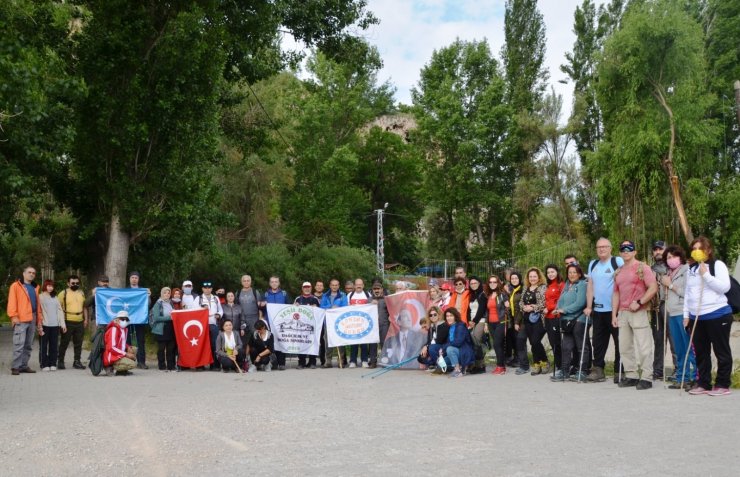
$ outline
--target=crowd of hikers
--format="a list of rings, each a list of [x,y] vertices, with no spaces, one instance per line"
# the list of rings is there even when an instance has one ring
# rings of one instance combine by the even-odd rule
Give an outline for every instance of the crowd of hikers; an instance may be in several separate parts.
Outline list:
[[[715,258],[711,242],[703,236],[691,241],[689,254],[682,247],[654,241],[650,264],[638,260],[635,244],[629,240],[620,241],[614,256],[611,242],[603,237],[596,242],[596,258],[582,265],[573,254],[565,257],[563,263],[521,270],[507,269],[503,275],[470,276],[459,266],[452,281],[433,279],[428,280],[429,306],[423,319],[403,326],[404,317],[396,317],[404,350],[414,349],[415,368],[456,377],[487,372],[486,357],[496,357],[492,374],[545,375],[555,382],[605,382],[606,354],[611,339],[615,349],[613,380],[620,388],[650,389],[656,380],[671,381],[670,388],[685,389],[692,395],[729,395],[733,364],[729,336],[740,290],[723,262]],[[148,328],[157,343],[157,364],[160,371],[179,371],[172,311],[206,307],[213,360],[210,370],[250,372],[286,369],[286,355],[277,350],[266,314],[266,304],[293,304],[328,308],[377,303],[381,344],[386,339],[391,319],[384,299],[388,294],[381,279],[374,279],[368,292],[362,279],[346,281],[342,290],[338,280],[305,282],[294,299],[281,287],[278,275],[269,278],[269,288],[263,293],[254,288],[250,275],[243,275],[239,290],[214,289],[212,281],[202,281],[199,295],[189,279],[178,288],[163,287],[150,308],[149,324],[129,324],[128,311],[122,310],[100,331],[102,363],[107,374],[126,375],[134,368],[147,369],[145,343]],[[35,373],[29,366],[34,335],[39,334],[41,371],[64,370],[68,345],[73,343],[73,368],[86,369],[81,357],[84,331],[95,315],[95,290],[109,285],[108,276],[102,275],[89,297],[82,293],[79,276],[68,276],[66,289],[56,294],[53,281],[35,284],[35,268],[28,265],[9,291],[8,314],[14,326],[12,374]],[[375,368],[378,364],[378,345],[369,345],[329,348],[324,332],[318,356],[298,356],[298,369],[332,368],[336,350],[337,365],[344,368]],[[666,345],[671,349],[673,375],[664,377]],[[139,288],[140,273],[129,273],[129,288]],[[407,282],[395,282],[395,292],[406,291]],[[712,376],[712,352],[717,360],[716,378]],[[546,335],[552,354],[552,362],[542,341]]]

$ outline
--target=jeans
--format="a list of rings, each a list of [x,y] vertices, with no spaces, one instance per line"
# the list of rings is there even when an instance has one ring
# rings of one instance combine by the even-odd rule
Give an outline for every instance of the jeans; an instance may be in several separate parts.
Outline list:
[[[358,348],[360,352],[361,362],[367,362],[368,360],[369,348],[367,344],[363,344],[359,345],[350,345],[350,362],[357,364]],[[377,357],[377,345],[375,345],[376,355]]]
[[[564,373],[569,373],[571,365],[574,361],[579,371],[584,372],[590,369],[591,363],[591,346],[586,323],[580,322],[576,322],[572,333],[563,333],[562,338],[562,369]]]
[[[695,381],[697,369],[695,354],[693,348],[689,353],[688,362],[684,371],[684,364],[689,344],[689,335],[683,325],[683,315],[669,316],[669,322],[670,332],[673,339],[677,360],[675,374],[677,382],[686,382]]]
[[[448,346],[446,350],[446,355],[449,359],[452,366],[453,367],[457,367],[459,364],[459,356],[460,352],[459,349],[453,346]]]
[[[44,368],[57,365],[60,328],[59,326],[43,326],[43,335],[41,338],[41,367]]]
[[[497,367],[505,367],[506,355],[504,349],[506,338],[506,325],[501,322],[495,323],[489,322],[488,325],[489,331],[489,335],[493,337],[493,347],[496,357]]]
[[[74,352],[74,361],[81,361],[81,356],[84,333],[84,323],[82,322],[66,321],[67,332],[61,335],[61,343],[60,343],[58,360],[60,363],[64,363],[67,347],[72,340]]]
[[[620,358],[619,339],[619,329],[612,326],[611,311],[605,312],[600,312],[594,311],[591,315],[593,330],[592,342],[593,348],[593,366],[601,368],[605,368],[605,358],[609,343],[610,335],[614,342],[615,352],[614,370],[618,370],[621,362]]]
[[[550,319],[545,319],[547,337],[553,352],[554,361],[556,369],[562,369],[561,333],[560,332],[560,318]]]
[[[526,344],[528,339],[532,350],[533,362],[538,363],[548,360],[543,344],[541,342],[546,333],[542,320],[538,320],[536,323],[532,323],[525,319],[521,325],[517,338],[518,349],[517,352],[520,367],[524,369],[529,369],[529,363]]]
[[[13,326],[13,352],[12,369],[23,369],[27,368],[31,353],[35,330],[35,316],[33,322],[22,322]]]
[[[694,342],[698,373],[697,384],[705,389],[711,389],[711,371],[712,365],[711,356],[713,350],[717,360],[717,371],[715,385],[721,388],[729,388],[733,363],[730,345],[730,332],[733,319],[732,313],[719,318],[707,320],[698,320],[694,334]],[[692,321],[689,326],[693,326]]]

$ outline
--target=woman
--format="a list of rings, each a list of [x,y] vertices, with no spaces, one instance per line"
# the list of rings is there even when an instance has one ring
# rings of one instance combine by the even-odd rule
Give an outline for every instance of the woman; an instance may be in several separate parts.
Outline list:
[[[585,382],[591,363],[591,347],[588,332],[587,318],[583,312],[586,307],[587,297],[587,283],[584,279],[583,272],[579,265],[571,264],[566,269],[567,281],[557,303],[554,314],[559,316],[562,333],[562,349],[561,366],[550,379],[554,381],[563,381],[570,379],[579,382]],[[578,370],[571,379],[570,371],[574,355],[578,360]]]
[[[463,323],[467,326],[469,322],[468,308],[471,297],[469,290],[467,288],[466,280],[462,278],[456,278],[453,283],[454,284],[454,288],[448,303],[448,307],[455,307],[460,313]]]
[[[168,287],[163,287],[160,292],[160,297],[151,309],[151,331],[155,338],[158,344],[157,358],[159,371],[172,371],[176,369],[175,354],[175,333],[171,315],[173,308],[171,300],[171,289]]]
[[[418,362],[431,368],[436,367],[436,361],[443,343],[447,342],[449,334],[449,327],[446,322],[441,320],[442,316],[442,312],[439,307],[434,306],[428,310],[426,317],[430,323],[429,329],[427,333],[427,342],[420,351]],[[440,372],[441,370],[434,370]]]
[[[693,349],[689,351],[688,363],[684,364],[689,346],[689,336],[686,330],[689,321],[683,317],[684,298],[687,272],[689,268],[686,262],[686,256],[684,250],[676,245],[670,245],[664,252],[665,261],[669,272],[662,277],[662,284],[666,292],[666,299],[665,303],[670,335],[673,342],[677,364],[675,372],[676,380],[669,388],[674,389],[691,388],[695,385],[696,371],[696,361]]]
[[[505,321],[506,325],[506,338],[504,346],[506,365],[512,367],[518,365],[519,359],[517,349],[517,332],[515,328],[516,317],[521,313],[520,306],[520,301],[523,288],[523,280],[520,272],[516,271],[510,271],[508,280],[506,280],[503,291],[509,295],[509,304]]]
[[[565,284],[557,266],[553,264],[550,264],[545,267],[545,273],[547,281],[547,287],[545,291],[545,326],[548,339],[553,352],[555,373],[562,368],[561,335],[560,337],[560,317],[554,313]]]
[[[248,349],[248,355],[256,371],[271,371],[272,367],[272,361],[274,354],[274,340],[273,336],[267,328],[265,321],[259,319],[255,324],[255,330],[249,338]],[[246,362],[245,367],[250,365]]]
[[[725,294],[730,290],[731,282],[727,267],[722,261],[715,259],[713,248],[708,238],[702,236],[693,240],[690,245],[691,256],[695,263],[690,267],[686,276],[683,317],[690,320],[691,326],[695,327],[693,342],[695,349],[698,373],[697,384],[688,392],[693,395],[708,394],[712,396],[722,396],[731,394],[729,389],[733,364],[730,343],[730,331],[733,320],[732,311]],[[717,361],[717,371],[714,388],[711,387],[712,375],[711,353],[713,350]]]
[[[235,294],[230,291],[225,296],[225,302],[222,307],[223,309],[223,315],[221,319],[221,322],[228,320],[232,322],[234,330],[239,332],[240,337],[244,337],[246,328],[246,323],[242,323],[242,309],[241,305],[235,302]]]
[[[469,301],[467,315],[469,317],[468,326],[470,332],[474,343],[475,361],[474,365],[470,370],[470,374],[477,374],[486,372],[485,357],[483,347],[485,336],[487,329],[486,317],[487,313],[487,297],[479,277],[473,276],[469,280]]]
[[[171,295],[171,302],[173,310],[183,310],[182,301],[182,290],[178,288],[173,288]]]
[[[40,356],[42,371],[57,371],[58,347],[60,332],[66,333],[66,325],[61,304],[57,299],[54,289],[54,284],[52,280],[44,280],[39,298],[43,319],[42,326],[39,332],[41,344]]]
[[[428,284],[429,304],[429,309],[436,307],[440,308],[443,302],[443,297],[437,280],[431,279]]]
[[[239,372],[237,363],[242,363],[244,360],[244,352],[241,338],[239,333],[235,332],[231,321],[226,320],[222,322],[221,329],[216,339],[216,356],[219,362],[221,368],[224,373],[232,370]]]
[[[493,347],[496,355],[497,365],[492,374],[497,375],[502,375],[506,373],[506,354],[505,350],[507,330],[507,311],[511,305],[509,301],[509,295],[504,292],[504,287],[497,276],[492,275],[488,278],[486,290],[487,303],[486,301],[488,333],[493,339]]]
[[[526,272],[527,284],[522,293],[520,301],[520,310],[516,317],[515,328],[517,332],[517,341],[519,361],[519,368],[516,372],[517,375],[527,374],[530,368],[527,352],[526,342],[529,340],[533,355],[532,376],[549,372],[549,366],[545,350],[541,341],[546,333],[543,322],[542,316],[545,309],[545,280],[541,271],[537,267],[532,267]]]
[[[450,366],[454,369],[450,377],[454,378],[458,377],[462,377],[467,366],[473,363],[474,359],[473,342],[467,327],[463,321],[459,312],[456,308],[451,307],[444,311],[445,320],[449,328],[449,333],[447,341],[442,345],[442,349],[438,352],[440,356],[445,356]]]

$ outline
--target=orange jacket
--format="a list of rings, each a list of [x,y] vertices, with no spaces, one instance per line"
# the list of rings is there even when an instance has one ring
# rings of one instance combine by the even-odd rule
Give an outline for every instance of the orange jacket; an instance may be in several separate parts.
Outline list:
[[[7,314],[11,319],[18,318],[20,322],[24,323],[33,321],[33,315],[31,301],[26,288],[22,283],[20,279],[10,286],[7,308]],[[43,318],[39,296],[39,287],[35,286],[35,291],[37,303],[37,326],[42,326]]]
[[[467,325],[468,323],[468,314],[470,297],[470,293],[467,289],[462,293],[461,302],[461,308],[460,312],[462,321]],[[457,292],[452,292],[448,307],[455,307],[457,300]]]

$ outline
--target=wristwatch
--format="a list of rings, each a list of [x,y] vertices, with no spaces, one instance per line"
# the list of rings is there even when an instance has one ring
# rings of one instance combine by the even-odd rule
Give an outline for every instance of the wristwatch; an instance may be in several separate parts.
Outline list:
[[[641,299],[637,299],[636,301],[639,306],[642,306],[643,305],[641,301]]]

